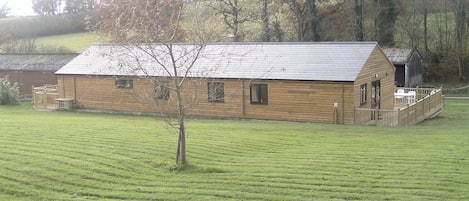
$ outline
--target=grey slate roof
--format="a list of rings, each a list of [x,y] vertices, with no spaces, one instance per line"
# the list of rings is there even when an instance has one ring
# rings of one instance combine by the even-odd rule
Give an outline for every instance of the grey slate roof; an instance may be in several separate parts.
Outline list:
[[[0,54],[0,70],[28,71],[35,71],[54,72],[61,68],[79,54]]]
[[[354,81],[369,58],[372,52],[377,46],[377,42],[322,42],[318,43],[254,43],[210,44],[203,48],[188,75],[190,77],[228,78],[239,79],[264,79],[287,80],[336,81]],[[159,66],[171,66],[170,58],[163,45],[153,44],[134,46],[102,45],[92,46],[55,73],[61,75],[101,75],[124,76],[165,76],[169,75]],[[187,44],[175,44],[173,46],[180,76],[191,62],[194,54],[194,50],[198,46]],[[150,52],[156,57],[151,57],[144,52]]]
[[[394,65],[402,65],[406,64],[412,55],[413,51],[413,49],[407,48],[383,48],[383,51],[389,59]]]

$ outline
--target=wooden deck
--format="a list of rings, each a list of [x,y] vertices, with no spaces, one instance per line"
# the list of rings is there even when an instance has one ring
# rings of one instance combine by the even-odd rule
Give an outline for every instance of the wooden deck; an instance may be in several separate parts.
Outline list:
[[[413,125],[425,120],[438,116],[443,111],[443,97],[441,89],[423,88],[398,88],[396,91],[400,89],[407,93],[413,90],[412,94],[415,93],[415,97],[410,97],[396,96],[395,105],[395,110],[390,110],[374,109],[356,108],[355,113],[355,124],[362,125],[394,126],[404,126]]]

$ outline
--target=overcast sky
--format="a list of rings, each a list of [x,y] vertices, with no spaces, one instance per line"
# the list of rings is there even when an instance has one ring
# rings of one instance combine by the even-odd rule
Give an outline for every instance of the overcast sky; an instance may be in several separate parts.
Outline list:
[[[32,0],[0,0],[0,6],[3,6],[5,2],[9,3],[7,4],[10,9],[10,13],[9,16],[26,16],[35,15],[35,14],[32,9]]]

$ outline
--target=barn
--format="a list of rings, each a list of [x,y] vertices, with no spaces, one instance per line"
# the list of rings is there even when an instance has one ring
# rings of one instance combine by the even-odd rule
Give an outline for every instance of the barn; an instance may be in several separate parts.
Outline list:
[[[389,109],[394,110],[394,67],[376,42],[319,42],[317,43],[246,43],[212,44],[204,46],[187,75],[185,86],[187,99],[191,99],[190,107],[185,108],[188,115],[236,118],[346,124],[355,124],[355,108]],[[62,100],[72,100],[76,109],[119,112],[153,113],[159,110],[175,111],[171,105],[174,95],[172,91],[161,89],[161,83],[166,83],[169,90],[172,82],[164,71],[157,69],[168,60],[164,59],[157,62],[146,54],[142,54],[143,49],[114,45],[94,45],[56,72],[58,83],[58,98]],[[187,55],[187,48],[194,46],[190,44],[174,44],[172,48],[180,55]],[[169,57],[160,51],[162,45],[150,44],[145,52],[160,52],[159,57]],[[154,107],[161,101],[165,102],[165,107]],[[211,95],[210,91],[216,91],[215,95]],[[186,63],[188,59],[179,59]]]
[[[412,48],[383,48],[383,51],[396,68],[395,77],[395,85],[398,87],[415,87],[423,85],[424,77],[424,62],[422,57],[416,49]]]
[[[18,82],[19,86],[19,91],[22,96],[31,96],[33,86],[41,86],[47,84],[57,84],[57,79],[54,73],[78,55],[79,54],[62,54],[42,53],[20,54],[14,53],[9,54],[0,54],[0,77],[4,77],[8,76],[12,83]]]

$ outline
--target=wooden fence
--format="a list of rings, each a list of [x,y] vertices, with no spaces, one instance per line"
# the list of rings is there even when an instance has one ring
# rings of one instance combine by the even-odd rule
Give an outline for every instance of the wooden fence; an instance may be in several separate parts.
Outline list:
[[[443,97],[441,89],[429,89],[407,88],[407,90],[414,90],[417,94],[416,102],[402,106],[402,102],[396,101],[396,109],[392,110],[374,109],[356,108],[355,113],[355,124],[364,125],[393,126],[402,126],[413,125],[426,119],[432,118],[438,115],[443,109]]]
[[[56,100],[58,97],[57,89],[57,85],[44,85],[46,86],[36,87],[32,86],[33,101],[35,110],[36,109],[56,109],[57,105]]]

